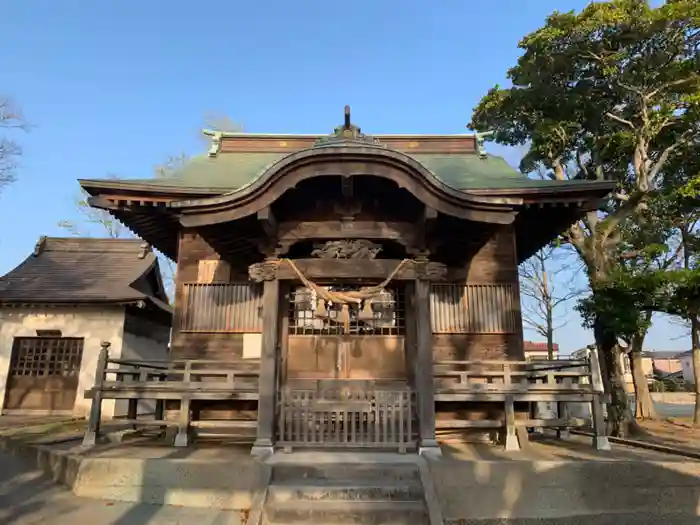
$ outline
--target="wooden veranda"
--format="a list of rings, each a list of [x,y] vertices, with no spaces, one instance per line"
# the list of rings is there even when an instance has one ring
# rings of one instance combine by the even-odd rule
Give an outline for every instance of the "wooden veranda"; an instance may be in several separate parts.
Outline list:
[[[520,449],[517,429],[525,427],[553,428],[563,432],[573,428],[591,428],[594,432],[593,445],[599,449],[609,449],[605,435],[602,405],[603,390],[597,354],[594,349],[586,359],[542,362],[486,361],[445,361],[436,363],[433,380],[435,400],[500,404],[504,409],[504,418],[465,420],[438,420],[437,428],[476,428],[501,430],[506,450]],[[97,368],[95,386],[84,395],[92,399],[92,407],[83,445],[94,446],[100,430],[102,401],[107,400],[128,400],[128,415],[121,423],[130,427],[173,427],[177,429],[173,442],[174,446],[187,446],[194,432],[212,428],[241,429],[259,428],[259,419],[219,420],[199,420],[193,417],[191,401],[260,400],[259,363],[202,360],[142,361],[109,359],[109,343],[104,343]],[[408,388],[387,388],[361,381],[337,382],[318,381],[314,388],[281,389],[276,397],[274,445],[289,450],[294,447],[339,448],[382,448],[404,452],[418,449],[419,436],[417,431],[415,392]],[[550,419],[534,418],[533,405],[540,402],[553,402],[559,405],[558,417]],[[591,418],[568,417],[568,406],[573,403],[590,405]],[[152,401],[155,407],[153,416],[137,414],[138,403]],[[528,417],[516,418],[515,403],[529,403]],[[164,401],[178,401],[178,410],[168,416],[164,410]]]

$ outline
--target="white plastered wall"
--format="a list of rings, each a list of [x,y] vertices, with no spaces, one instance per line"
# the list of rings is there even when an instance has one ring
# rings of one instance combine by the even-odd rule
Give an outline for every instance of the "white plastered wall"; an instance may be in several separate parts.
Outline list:
[[[63,337],[80,337],[84,338],[83,353],[75,402],[72,416],[77,417],[85,417],[90,411],[90,400],[84,399],[84,391],[94,386],[96,366],[102,340],[110,342],[110,358],[121,358],[123,339],[125,312],[124,307],[57,307],[55,308],[0,308],[0,413],[2,413],[5,397],[5,391],[14,337],[32,337],[37,335],[35,330],[60,330]],[[103,418],[112,418],[115,414],[115,402],[106,399],[103,403]]]
[[[129,323],[127,323],[123,335],[121,358],[127,360],[169,360],[168,348],[168,344],[170,337],[170,327],[152,323],[147,323],[148,331],[148,335],[139,334],[133,333],[128,330]],[[155,402],[151,401],[139,401],[137,408],[138,414],[146,414],[153,413],[155,409]],[[121,415],[126,413],[126,402],[119,402],[117,409],[117,414]]]

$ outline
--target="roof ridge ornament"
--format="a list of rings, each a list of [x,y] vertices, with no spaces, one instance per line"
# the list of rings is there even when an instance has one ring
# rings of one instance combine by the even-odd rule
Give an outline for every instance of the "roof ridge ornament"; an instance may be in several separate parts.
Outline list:
[[[477,153],[481,159],[485,159],[488,157],[488,153],[486,152],[484,144],[486,139],[494,135],[495,131],[490,130],[483,132],[475,132]]]
[[[141,259],[145,259],[146,256],[152,252],[152,248],[150,244],[145,242],[140,245],[140,249],[138,254],[138,258]]]
[[[379,140],[371,136],[362,133],[360,128],[351,122],[351,117],[350,106],[346,105],[344,109],[344,124],[335,128],[332,134],[317,139],[314,146],[322,146],[339,144],[351,142],[368,144],[375,146],[381,146]]]
[[[33,252],[33,256],[37,257],[42,254],[46,247],[47,240],[47,236],[43,235],[41,235],[36,244]]]
[[[210,134],[205,132],[205,134],[209,134],[211,137],[211,141],[210,148],[208,152],[208,155],[210,158],[217,157],[220,152],[221,148],[221,141],[224,134],[220,131],[215,131]]]

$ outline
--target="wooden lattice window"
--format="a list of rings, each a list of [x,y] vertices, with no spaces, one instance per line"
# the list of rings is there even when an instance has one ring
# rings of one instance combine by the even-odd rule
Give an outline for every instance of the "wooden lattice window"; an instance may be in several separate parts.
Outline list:
[[[14,377],[77,377],[79,374],[82,356],[84,339],[80,338],[25,337],[16,337],[14,341],[10,371],[10,375]]]
[[[399,288],[387,288],[381,294],[360,304],[348,304],[347,335],[403,335],[405,331],[405,303],[403,290]],[[342,304],[325,303],[313,290],[300,286],[290,294],[289,329],[291,335],[339,335],[346,334],[346,325]],[[355,287],[327,286],[330,291],[341,291],[358,289]]]
[[[511,284],[485,284],[481,285],[445,284],[432,284],[430,301],[431,305],[431,321],[433,333],[477,333],[490,334],[515,333],[518,328],[518,305],[515,286]]]
[[[255,283],[184,283],[181,311],[180,332],[243,333],[256,333],[262,331],[262,286]]]

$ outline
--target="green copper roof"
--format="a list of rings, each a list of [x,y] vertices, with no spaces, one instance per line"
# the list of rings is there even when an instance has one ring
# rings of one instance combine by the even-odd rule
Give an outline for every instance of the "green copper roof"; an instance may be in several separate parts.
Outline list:
[[[238,153],[222,153],[213,158],[206,155],[196,156],[170,177],[159,179],[129,179],[129,182],[138,182],[156,186],[202,189],[209,188],[230,191],[243,187],[262,174],[266,168],[287,155],[287,153],[261,153],[242,152]],[[508,164],[503,158],[490,155],[484,158],[474,154],[432,154],[425,153],[410,155],[424,165],[446,184],[456,189],[505,189],[570,184],[575,181],[563,183],[559,181],[540,181],[526,178]]]

